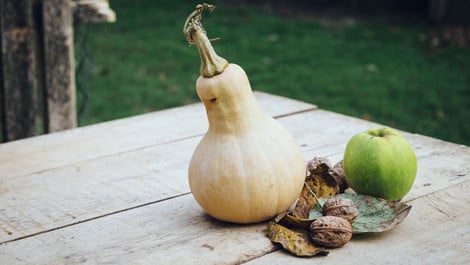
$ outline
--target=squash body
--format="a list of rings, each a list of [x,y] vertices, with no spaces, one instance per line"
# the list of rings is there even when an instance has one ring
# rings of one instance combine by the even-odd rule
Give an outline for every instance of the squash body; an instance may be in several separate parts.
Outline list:
[[[191,159],[189,167],[189,182],[192,193],[196,200],[207,213],[219,220],[237,223],[253,223],[266,220],[283,211],[287,210],[297,199],[302,189],[306,173],[305,162],[303,154],[295,140],[285,128],[274,119],[261,110],[253,94],[247,77],[242,68],[234,64],[229,64],[223,73],[209,78],[201,76],[197,79],[196,87],[199,98],[205,106],[209,123],[209,129],[196,148]]]

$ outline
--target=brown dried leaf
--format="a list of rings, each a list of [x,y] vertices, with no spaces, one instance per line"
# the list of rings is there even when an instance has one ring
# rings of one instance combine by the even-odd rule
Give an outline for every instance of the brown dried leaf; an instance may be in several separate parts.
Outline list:
[[[306,186],[308,184],[305,184],[302,190],[299,198],[293,211],[293,215],[300,218],[308,218],[311,210],[315,206],[316,202],[315,198],[311,193],[310,189]]]
[[[285,227],[274,222],[270,222],[268,225],[268,237],[272,242],[281,244],[284,249],[297,256],[308,257],[319,255],[327,255],[329,252],[316,246],[310,241],[308,233],[305,231],[297,231],[291,230]]]
[[[339,192],[337,193],[343,193],[348,187],[348,183],[347,185],[346,178],[344,173],[343,164],[343,160],[342,160],[338,162],[333,166],[333,168],[328,169],[328,173],[337,181],[339,188]]]
[[[303,190],[302,190],[298,201],[293,212],[294,216],[301,218],[309,218],[309,215],[312,209],[317,203],[317,198],[334,196],[341,192],[343,192],[347,187],[342,170],[342,163],[338,163],[333,169],[328,159],[320,157],[316,157],[307,163],[307,168],[308,172]]]
[[[296,217],[286,212],[284,212],[275,217],[274,222],[284,226],[291,229],[300,229],[309,230],[313,219],[305,219]]]

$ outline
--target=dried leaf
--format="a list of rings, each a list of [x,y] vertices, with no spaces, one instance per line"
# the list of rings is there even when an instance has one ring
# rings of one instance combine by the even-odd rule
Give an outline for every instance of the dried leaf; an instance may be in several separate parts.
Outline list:
[[[316,203],[316,199],[312,193],[310,188],[309,188],[307,183],[308,179],[306,179],[306,182],[302,190],[299,198],[293,211],[294,216],[301,218],[306,218]]]
[[[345,185],[344,175],[342,172],[342,164],[335,165],[336,168],[332,168],[327,158],[318,158],[316,157],[308,162],[307,167],[308,173],[305,180],[305,184],[298,201],[293,212],[294,216],[301,218],[308,218],[312,208],[317,204],[317,199],[315,196],[319,198],[324,197],[330,197],[344,191]]]
[[[268,236],[272,242],[281,244],[284,249],[297,256],[308,257],[319,255],[327,255],[329,252],[316,246],[310,241],[308,233],[305,231],[297,231],[291,230],[285,227],[274,222],[270,222],[268,225]]]
[[[353,234],[368,233],[375,233],[387,231],[392,229],[401,223],[406,217],[411,209],[411,206],[401,202],[389,201],[383,199],[365,195],[347,193],[343,193],[336,196],[351,199],[358,210],[358,215],[352,225]],[[308,219],[317,218],[321,213],[317,208],[313,208]]]
[[[327,158],[315,158],[307,163],[307,167],[310,173],[311,178],[312,182],[309,182],[309,186],[315,194],[319,197],[329,197],[334,196],[339,193],[339,184],[335,178],[329,173],[331,166]]]
[[[348,187],[348,183],[347,185],[346,178],[344,173],[343,164],[343,160],[342,160],[338,162],[333,166],[334,167],[329,169],[328,173],[336,180],[339,187],[339,192],[337,193],[343,193]]]
[[[295,216],[291,215],[286,212],[279,214],[274,220],[274,222],[284,226],[288,228],[295,229],[300,229],[309,230],[311,224],[313,220],[314,219],[307,219],[299,218]]]

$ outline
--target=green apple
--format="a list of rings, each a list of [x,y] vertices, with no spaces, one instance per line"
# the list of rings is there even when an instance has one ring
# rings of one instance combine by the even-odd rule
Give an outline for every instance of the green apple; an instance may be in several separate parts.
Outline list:
[[[411,146],[405,138],[397,131],[393,129],[384,127],[372,129],[355,135],[348,141],[344,155],[343,162],[344,171],[348,185],[357,193],[380,197],[389,200],[401,200],[411,189],[415,179],[417,171],[417,163],[415,154]]]

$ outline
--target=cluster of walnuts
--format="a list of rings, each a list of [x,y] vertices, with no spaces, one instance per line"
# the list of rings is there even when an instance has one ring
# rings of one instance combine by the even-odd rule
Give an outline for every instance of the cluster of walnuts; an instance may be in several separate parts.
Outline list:
[[[322,211],[323,217],[314,220],[310,226],[310,236],[313,242],[324,247],[335,248],[340,247],[347,243],[352,238],[352,229],[351,225],[358,215],[358,210],[350,199],[336,197],[328,200],[324,203]]]

